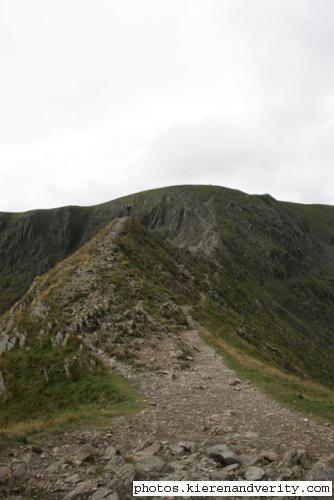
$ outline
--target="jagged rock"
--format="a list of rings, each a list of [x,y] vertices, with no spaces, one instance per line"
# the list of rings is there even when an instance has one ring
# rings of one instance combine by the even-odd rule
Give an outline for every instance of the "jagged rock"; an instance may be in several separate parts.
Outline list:
[[[118,450],[114,447],[112,446],[110,446],[106,448],[103,454],[103,458],[104,458],[107,460],[111,460],[119,454]]]
[[[230,387],[231,386],[236,386],[242,383],[242,381],[238,378],[236,378],[232,380],[229,382]]]
[[[262,468],[254,466],[247,467],[244,474],[246,480],[251,481],[255,481],[260,480],[265,476],[265,472]]]
[[[212,472],[211,476],[212,480],[217,481],[231,480],[235,478],[238,474],[240,470],[240,465],[237,463],[233,464],[231,464],[227,466],[220,470],[216,470]]]
[[[278,456],[276,452],[272,450],[265,450],[256,457],[254,464],[257,464],[266,465],[266,464],[278,461]]]
[[[80,465],[84,462],[90,460],[92,460],[95,455],[97,454],[97,450],[92,444],[88,443],[81,447],[68,458],[68,460],[76,465]]]
[[[127,484],[132,482],[134,480],[136,471],[135,472],[135,467],[132,463],[128,462],[124,462],[124,463],[119,465],[117,468],[113,469],[113,471],[116,477],[119,481],[121,483]]]
[[[40,301],[35,303],[31,309],[31,316],[36,319],[40,320],[45,318],[50,309],[50,306]],[[35,281],[34,286],[37,286],[37,281]]]
[[[293,479],[293,473],[292,469],[286,468],[282,468],[284,469],[279,469],[279,471],[278,480],[283,481],[284,481],[288,480]]]
[[[0,467],[0,484],[3,483],[7,482],[12,477],[12,473],[9,467]]]
[[[98,484],[96,480],[90,479],[79,483],[76,487],[76,488],[66,495],[65,499],[67,500],[79,498],[83,495],[92,494],[96,489]]]
[[[141,449],[140,455],[145,454],[151,455],[155,455],[160,451],[162,446],[160,442],[156,441]]]
[[[291,468],[296,465],[306,465],[307,461],[307,455],[305,450],[303,449],[292,449],[287,452],[284,456],[280,465],[281,466],[283,466],[287,468]]]
[[[54,338],[51,339],[52,345],[54,347],[61,346],[63,343],[63,336],[62,332],[58,331]]]
[[[167,463],[158,457],[150,455],[144,454],[143,455],[135,457],[135,461],[134,463],[136,474],[136,478],[139,480],[158,479],[161,474],[168,471]]]
[[[334,483],[334,469],[330,464],[325,462],[326,461],[317,461],[307,473],[305,476],[305,480],[314,481],[333,481]]]
[[[193,453],[195,450],[195,444],[190,442],[180,442],[179,444],[175,445],[170,445],[169,448],[173,455],[177,456],[181,456],[181,455]]]
[[[196,449],[196,445],[194,442],[182,441],[179,444],[180,447],[187,453],[194,453]]]
[[[16,331],[14,328],[11,333],[12,334],[11,338],[9,335],[5,335],[1,337],[0,342],[0,354],[4,352],[9,351],[15,347],[16,342],[17,338],[16,335]]]
[[[15,464],[12,468],[12,473],[15,478],[20,479],[24,478],[27,472],[26,468],[26,464],[22,462]]]
[[[105,487],[101,487],[95,492],[91,498],[93,499],[91,500],[100,500],[107,499],[111,500],[114,496],[115,500],[116,500],[117,497],[115,497],[116,493],[113,493],[110,489]]]
[[[1,339],[0,337],[0,354],[1,354],[7,350],[8,335],[4,335]]]
[[[113,447],[111,446],[107,448],[103,458],[109,459],[108,463],[104,467],[104,473],[111,473],[113,477],[117,479],[117,484],[130,483],[134,480],[135,474],[135,468],[133,464],[129,461],[125,461],[121,453]]]
[[[309,481],[330,481],[334,482],[334,469],[331,464],[324,460],[320,460],[314,464],[304,477],[303,479]],[[309,496],[307,497],[301,497],[301,499],[316,500],[325,500],[329,498],[327,495],[326,497],[320,496]]]
[[[173,455],[177,456],[181,456],[181,455],[185,454],[185,450],[182,446],[178,445],[171,445],[170,444],[169,449]]]
[[[2,373],[0,371],[0,396],[5,393],[6,389]]]
[[[108,459],[108,463],[105,465],[104,470],[107,471],[113,471],[123,466],[125,463],[124,459],[120,453],[117,453],[113,455],[110,454],[110,458]]]
[[[22,461],[27,465],[29,465],[31,463],[32,457],[33,456],[31,452],[29,452],[25,454],[22,457]]]
[[[179,314],[180,310],[179,306],[178,306],[174,303],[176,302],[168,301],[160,305],[160,310],[164,317],[170,318]]]
[[[214,460],[220,464],[226,466],[231,464],[240,463],[240,459],[227,445],[223,444],[218,444],[211,447],[206,450],[207,455]]]
[[[80,475],[77,473],[75,474],[74,474],[65,478],[65,482],[68,483],[72,484],[76,484],[81,481]]]
[[[19,347],[22,348],[25,346],[26,339],[26,335],[21,333],[18,334]]]

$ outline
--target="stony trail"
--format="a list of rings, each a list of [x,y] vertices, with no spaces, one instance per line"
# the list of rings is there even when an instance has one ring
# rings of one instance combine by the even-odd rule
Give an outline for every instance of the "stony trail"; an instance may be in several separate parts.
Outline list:
[[[130,490],[133,479],[187,479],[194,480],[255,479],[301,479],[316,464],[315,479],[334,479],[334,469],[316,460],[334,453],[334,428],[313,421],[274,402],[249,383],[239,380],[234,372],[225,365],[224,359],[202,340],[196,328],[179,334],[165,333],[143,342],[138,352],[140,363],[128,366],[102,356],[107,363],[118,368],[144,398],[144,409],[132,416],[114,418],[109,425],[97,429],[87,428],[49,436],[35,445],[29,444],[0,446],[0,497],[5,499],[44,500],[78,499],[85,500],[128,500],[132,497]],[[210,450],[216,445],[222,445],[223,451],[218,461],[210,456]],[[14,478],[2,487],[5,469],[14,471]],[[234,457],[232,463],[224,458],[226,444]]]
[[[181,440],[200,442],[223,440],[244,453],[272,449],[281,453],[293,447],[303,448],[313,455],[318,456],[334,452],[334,427],[315,422],[305,416],[281,406],[248,382],[239,380],[234,372],[225,365],[223,358],[201,339],[196,329],[181,333],[187,343],[192,346],[191,358],[186,369],[175,369],[172,346],[165,342],[157,343],[154,361],[162,370],[132,374],[127,374],[142,394],[146,397],[147,407],[137,415],[129,419],[121,418],[116,420],[113,427],[115,437],[122,448],[129,449],[139,446],[144,439],[176,441]]]

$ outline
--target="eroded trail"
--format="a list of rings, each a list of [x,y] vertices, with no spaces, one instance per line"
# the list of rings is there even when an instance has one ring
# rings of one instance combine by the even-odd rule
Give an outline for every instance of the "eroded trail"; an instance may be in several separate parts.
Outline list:
[[[199,337],[199,332],[195,329],[184,332],[178,336],[164,333],[148,341],[143,341],[139,350],[137,364],[121,365],[110,359],[109,364],[116,365],[144,398],[144,409],[132,416],[115,418],[109,425],[98,429],[83,429],[50,436],[35,446],[24,444],[1,447],[0,464],[0,498],[15,499],[19,493],[21,499],[59,499],[127,500],[131,498],[132,479],[216,480],[233,479],[304,479],[315,464],[317,468],[314,479],[331,479],[334,469],[315,460],[333,452],[333,428],[310,420],[275,403],[250,384],[239,380],[233,371],[226,367],[223,359]],[[14,479],[7,483],[2,481],[6,469],[16,473]],[[212,446],[216,450],[212,455]]]
[[[128,449],[139,446],[144,439],[177,441],[182,440],[200,442],[223,441],[232,445],[243,453],[272,449],[281,453],[293,447],[305,449],[312,454],[319,456],[334,452],[334,428],[313,421],[309,418],[281,406],[247,382],[239,380],[234,372],[225,365],[223,358],[201,339],[196,329],[181,334],[192,347],[191,358],[184,369],[175,369],[173,347],[166,342],[157,343],[154,362],[167,372],[159,371],[137,373],[131,377],[135,381],[139,391],[146,396],[147,406],[141,413],[129,419],[122,418],[117,420],[114,425],[115,436],[120,446]]]

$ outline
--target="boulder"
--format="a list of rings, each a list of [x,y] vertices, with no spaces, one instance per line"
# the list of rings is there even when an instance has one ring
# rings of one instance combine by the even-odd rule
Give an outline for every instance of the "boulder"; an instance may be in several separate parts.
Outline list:
[[[333,481],[334,483],[334,469],[330,464],[325,461],[317,461],[312,467],[305,476],[305,480],[314,481]]]
[[[136,472],[135,470],[135,466],[131,463],[127,462],[124,462],[124,463],[115,469],[114,472],[115,477],[117,478],[119,483],[123,483],[126,484],[130,483],[134,480]]]
[[[226,466],[222,469],[213,471],[212,472],[211,476],[212,480],[217,481],[233,480],[238,474],[240,470],[240,467],[238,463],[237,463]]]
[[[27,472],[26,468],[26,464],[23,462],[18,462],[20,463],[16,463],[12,468],[12,472],[14,477],[18,479],[21,479],[25,477]]]
[[[67,500],[76,499],[76,498],[80,498],[84,495],[92,494],[96,489],[97,487],[97,481],[95,480],[91,480],[91,479],[79,483],[74,490],[67,494],[68,495],[64,498]]]
[[[81,447],[69,457],[69,461],[75,464],[76,465],[80,465],[84,462],[87,461],[92,460],[95,455],[97,454],[97,450],[92,444],[88,443],[87,443]]]
[[[236,378],[232,380],[229,382],[230,387],[231,386],[236,386],[242,383],[242,381],[238,378]]]
[[[287,468],[290,468],[297,465],[302,466],[304,466],[307,462],[308,461],[306,451],[303,449],[290,449],[284,456],[281,464],[279,465],[282,465]]]
[[[247,467],[244,474],[246,480],[251,481],[258,481],[264,478],[265,474],[265,472],[262,468],[255,466],[249,466],[251,467]]]
[[[103,454],[103,458],[104,458],[107,460],[111,460],[114,458],[119,454],[118,450],[114,447],[112,446],[110,446],[106,448]]]
[[[310,481],[330,481],[334,482],[334,469],[330,463],[324,460],[319,460],[321,461],[316,462],[307,473],[303,479]],[[324,500],[329,498],[328,496],[324,497],[316,496],[309,496],[307,497],[301,497],[302,499],[315,500]]]
[[[207,449],[206,452],[207,456],[223,466],[226,466],[231,464],[240,463],[240,458],[225,444],[217,444]]]
[[[135,463],[134,463],[136,474],[136,479],[143,480],[155,479],[159,479],[159,476],[164,473],[168,470],[167,464],[161,459],[157,456],[144,454],[135,458]]]
[[[278,461],[278,457],[277,453],[273,450],[265,450],[256,457],[256,459],[255,463],[257,464],[266,465],[270,463]]]

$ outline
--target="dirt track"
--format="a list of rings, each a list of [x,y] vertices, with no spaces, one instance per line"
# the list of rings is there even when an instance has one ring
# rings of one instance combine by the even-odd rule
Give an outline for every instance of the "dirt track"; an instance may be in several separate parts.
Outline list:
[[[183,333],[185,339],[193,348],[190,360],[186,369],[174,369],[175,365],[172,338],[164,341],[158,341],[153,351],[142,352],[142,357],[151,358],[158,369],[151,372],[128,373],[130,380],[146,398],[147,407],[135,417],[117,419],[113,426],[113,433],[121,449],[133,449],[146,439],[175,441],[182,440],[199,442],[208,441],[224,441],[243,453],[272,449],[281,453],[290,448],[304,448],[312,454],[319,456],[334,452],[334,431],[333,427],[314,422],[302,415],[280,406],[247,382],[239,382],[234,372],[225,366],[224,359],[202,341],[196,330]]]

